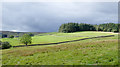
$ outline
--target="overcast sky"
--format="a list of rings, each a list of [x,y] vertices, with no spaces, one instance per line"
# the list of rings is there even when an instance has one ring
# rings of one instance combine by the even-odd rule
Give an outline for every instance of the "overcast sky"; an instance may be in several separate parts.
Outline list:
[[[2,29],[5,30],[10,31],[14,30],[15,31],[37,32],[57,32],[60,25],[64,23],[72,22],[81,23],[97,24],[106,23],[110,23],[108,22],[117,23],[118,21],[118,3],[116,2],[4,2],[2,5]]]

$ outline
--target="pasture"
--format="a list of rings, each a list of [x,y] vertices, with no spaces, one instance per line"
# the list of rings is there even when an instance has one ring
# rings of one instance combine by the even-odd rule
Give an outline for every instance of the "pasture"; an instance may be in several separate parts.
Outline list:
[[[75,40],[85,38],[94,37],[101,36],[112,35],[115,33],[111,33],[99,32],[94,32],[89,31],[85,32],[81,32],[69,33],[59,33],[55,32],[49,33],[44,33],[37,35],[36,34],[33,38],[32,36],[32,44],[39,44],[54,43],[61,42]],[[7,41],[13,46],[21,45],[25,45],[21,43],[20,44],[19,38],[20,37],[16,38],[12,38],[14,39],[8,38],[4,38],[3,37],[2,42]]]
[[[118,65],[118,34],[114,33],[102,32],[93,32],[87,31],[89,32],[84,32],[66,33],[55,33],[57,32],[51,33],[44,33],[37,35],[33,36],[32,39],[32,44],[39,44],[52,43],[68,41],[80,39],[85,38],[100,36],[112,35],[116,35],[114,37],[98,38],[90,39],[79,41],[66,43],[54,45],[50,45],[36,46],[30,46],[14,48],[7,49],[1,50],[0,51],[2,51],[2,64],[5,65]],[[2,41],[8,41],[13,46],[22,45],[24,45],[19,42],[18,38],[11,39],[5,38],[3,38]]]

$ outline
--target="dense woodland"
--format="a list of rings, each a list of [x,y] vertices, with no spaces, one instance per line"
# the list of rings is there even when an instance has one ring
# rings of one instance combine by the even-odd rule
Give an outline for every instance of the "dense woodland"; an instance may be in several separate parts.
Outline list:
[[[78,24],[80,23],[64,23],[66,24],[62,24],[59,29],[59,32],[67,33],[81,31],[98,31],[111,32],[119,32],[119,24],[112,23],[108,23],[96,25],[89,24],[83,23]]]

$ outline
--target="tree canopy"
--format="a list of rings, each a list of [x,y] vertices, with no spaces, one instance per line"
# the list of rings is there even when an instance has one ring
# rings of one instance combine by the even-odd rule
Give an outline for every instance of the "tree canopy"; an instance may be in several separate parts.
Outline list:
[[[25,34],[20,38],[20,42],[26,44],[26,47],[29,42],[31,45],[32,40],[31,36],[29,34]]]
[[[119,32],[119,29],[118,26],[120,24],[110,23],[103,24],[95,25],[83,23],[78,24],[80,23],[64,23],[66,24],[62,24],[59,28],[59,32],[70,33],[71,32],[84,31],[99,31],[112,32]]]
[[[110,23],[105,23],[107,24],[102,24],[95,26],[98,28],[95,30],[99,31],[112,32],[119,32],[119,26],[118,25],[120,24]]]

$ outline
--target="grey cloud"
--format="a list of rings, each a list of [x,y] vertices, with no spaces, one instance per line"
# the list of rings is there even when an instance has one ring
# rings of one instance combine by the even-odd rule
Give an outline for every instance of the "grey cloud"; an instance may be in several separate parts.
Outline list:
[[[61,3],[57,2],[41,2],[37,3],[33,2],[24,3],[26,2],[21,3],[15,2],[17,3],[3,3],[3,30],[15,30],[22,31],[39,32],[53,32],[58,31],[59,26],[63,23],[74,22],[80,22],[78,23],[84,22],[92,24],[98,24],[106,22],[117,22],[117,6],[118,8],[117,2],[107,2],[103,3],[93,2],[95,3],[89,2],[70,2],[66,3],[62,2]]]

